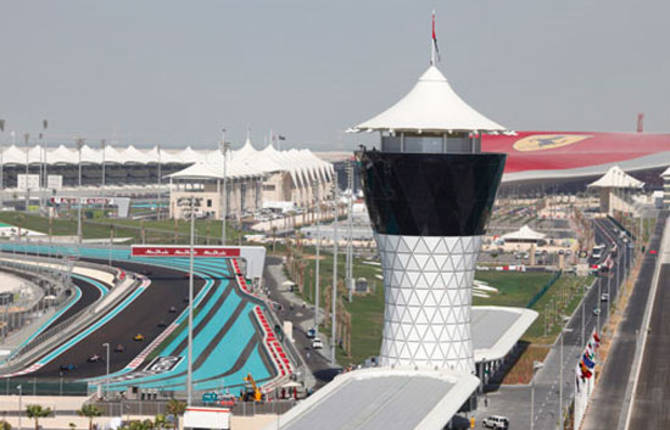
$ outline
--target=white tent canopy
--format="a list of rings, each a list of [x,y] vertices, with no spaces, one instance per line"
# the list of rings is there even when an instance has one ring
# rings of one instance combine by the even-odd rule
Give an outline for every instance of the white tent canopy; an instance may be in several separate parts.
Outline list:
[[[618,166],[613,166],[600,178],[587,186],[590,188],[611,188],[634,189],[641,189],[644,187],[644,183],[626,173]]]
[[[385,111],[369,120],[354,127],[354,131],[402,131],[407,130],[427,132],[471,131],[489,132],[505,131],[505,128],[481,114],[471,107],[456,94],[443,74],[435,66],[431,65],[408,94],[395,104]]]
[[[141,149],[132,145],[114,147],[106,144],[104,148],[85,144],[81,150],[82,163],[92,165],[106,164],[145,165],[158,163],[182,165],[186,168],[170,176],[176,178],[221,178],[223,174],[223,157],[220,149],[195,149],[190,146],[179,150],[154,147],[149,149]],[[229,151],[227,169],[229,177],[255,177],[283,171],[289,173],[296,184],[302,187],[313,181],[328,182],[335,176],[332,164],[319,158],[307,149],[298,150],[294,149],[279,151],[270,144],[261,151],[253,147],[251,140],[248,137],[241,149]],[[0,148],[0,161],[5,165],[25,165],[27,159],[30,164],[45,162],[49,165],[77,165],[79,158],[77,149],[60,144],[56,147],[46,147],[46,156],[44,152],[44,146],[34,145],[27,148],[14,145]]]
[[[519,230],[512,232],[504,234],[501,238],[507,241],[536,241],[544,239],[547,235],[533,230],[527,225],[523,225]]]

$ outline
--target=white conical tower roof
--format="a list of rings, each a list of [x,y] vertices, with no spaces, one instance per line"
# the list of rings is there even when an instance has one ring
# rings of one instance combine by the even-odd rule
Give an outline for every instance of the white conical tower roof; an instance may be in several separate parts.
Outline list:
[[[449,131],[504,131],[505,128],[481,114],[471,107],[456,94],[445,77],[436,66],[431,65],[421,77],[412,90],[393,106],[375,117],[356,126],[355,131],[384,131],[388,130],[399,131],[444,132]]]

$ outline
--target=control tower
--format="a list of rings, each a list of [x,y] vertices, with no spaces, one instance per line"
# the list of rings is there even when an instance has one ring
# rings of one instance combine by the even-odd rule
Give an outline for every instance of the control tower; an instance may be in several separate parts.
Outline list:
[[[504,168],[506,154],[481,152],[481,134],[504,132],[504,127],[478,113],[456,94],[445,77],[436,66],[435,53],[437,46],[433,29],[433,52],[431,64],[408,94],[384,112],[354,127],[353,131],[380,132],[380,150],[361,148],[357,155],[365,196],[381,258],[385,291],[385,310],[380,365],[386,367],[444,369],[471,372],[475,370],[471,326],[472,288],[476,261]]]

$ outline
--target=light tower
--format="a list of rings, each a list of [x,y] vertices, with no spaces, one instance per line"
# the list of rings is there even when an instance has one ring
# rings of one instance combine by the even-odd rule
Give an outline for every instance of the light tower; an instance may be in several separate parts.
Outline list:
[[[369,150],[363,147],[357,153],[361,178],[383,269],[385,293],[385,311],[380,366],[443,369],[473,372],[475,368],[471,330],[472,287],[476,260],[505,164],[505,154],[481,153],[481,133],[505,131],[503,127],[477,112],[459,97],[436,66],[437,46],[433,17],[433,30],[431,64],[411,91],[397,103],[377,116],[355,127],[354,131],[378,131],[381,136],[381,150]]]

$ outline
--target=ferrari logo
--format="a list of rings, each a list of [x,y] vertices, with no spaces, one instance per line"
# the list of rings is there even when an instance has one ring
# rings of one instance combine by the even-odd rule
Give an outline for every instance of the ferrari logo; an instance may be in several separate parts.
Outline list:
[[[592,137],[587,135],[571,135],[567,134],[563,135],[558,134],[556,135],[534,135],[528,136],[515,142],[513,146],[514,149],[521,152],[538,151],[556,148],[573,144]]]

